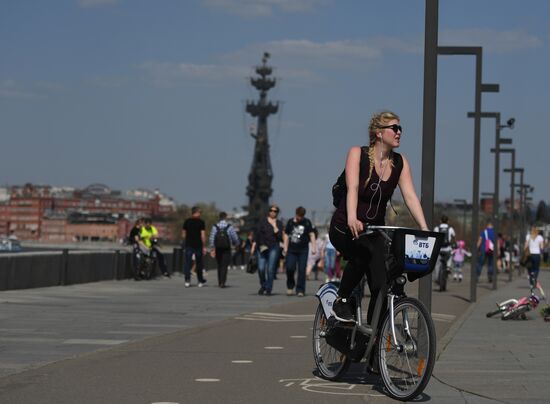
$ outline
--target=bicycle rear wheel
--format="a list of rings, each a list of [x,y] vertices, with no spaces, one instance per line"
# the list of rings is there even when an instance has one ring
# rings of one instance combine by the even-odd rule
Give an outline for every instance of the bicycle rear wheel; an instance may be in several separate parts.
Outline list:
[[[316,365],[319,372],[322,377],[329,380],[337,380],[346,372],[350,365],[351,359],[328,344],[325,337],[328,327],[327,319],[321,304],[319,304],[316,313],[313,328],[313,354]]]
[[[441,267],[439,271],[439,291],[442,292],[446,291],[447,285],[447,281],[448,273],[446,264],[442,263]]]
[[[378,346],[379,364],[381,376],[388,393],[392,398],[403,401],[407,401],[421,394],[430,379],[434,365],[436,353],[436,340],[433,322],[425,306],[415,298],[405,298],[398,301],[394,307],[394,324],[396,344],[395,345],[389,309],[385,317],[379,334],[380,338]]]

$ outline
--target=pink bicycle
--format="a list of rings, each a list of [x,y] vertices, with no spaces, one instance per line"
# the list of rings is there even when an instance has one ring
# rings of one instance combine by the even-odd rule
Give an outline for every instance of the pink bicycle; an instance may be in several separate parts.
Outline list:
[[[509,299],[497,304],[497,309],[486,314],[487,318],[500,314],[502,320],[519,319],[527,319],[526,313],[530,310],[535,309],[539,304],[541,300],[546,300],[546,297],[542,288],[539,282],[535,285],[536,286],[531,288],[529,296],[526,296],[519,299]],[[538,290],[539,294],[534,293]]]

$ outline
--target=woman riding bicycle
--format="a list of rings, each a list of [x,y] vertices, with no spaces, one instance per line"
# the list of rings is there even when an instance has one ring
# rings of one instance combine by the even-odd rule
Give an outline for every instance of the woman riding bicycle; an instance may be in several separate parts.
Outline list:
[[[353,146],[348,152],[345,168],[345,175],[347,190],[346,197],[341,199],[331,221],[329,235],[332,243],[348,261],[338,292],[338,299],[334,302],[332,313],[338,321],[355,322],[348,299],[366,273],[371,296],[368,309],[367,322],[371,324],[375,304],[379,291],[386,283],[386,274],[383,237],[377,233],[358,239],[358,235],[364,230],[364,223],[375,225],[384,225],[385,220],[386,206],[398,184],[405,203],[417,224],[423,230],[428,230],[423,211],[415,191],[410,167],[406,158],[392,150],[399,147],[402,133],[399,118],[395,113],[386,111],[374,114],[369,123],[369,147]]]

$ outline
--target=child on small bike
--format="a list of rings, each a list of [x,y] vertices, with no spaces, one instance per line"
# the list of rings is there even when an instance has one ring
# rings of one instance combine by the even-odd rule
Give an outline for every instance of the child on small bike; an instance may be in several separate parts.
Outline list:
[[[456,248],[452,250],[453,272],[453,281],[461,282],[463,278],[462,268],[465,260],[465,256],[471,257],[471,253],[465,249],[465,244],[464,240],[458,240]]]

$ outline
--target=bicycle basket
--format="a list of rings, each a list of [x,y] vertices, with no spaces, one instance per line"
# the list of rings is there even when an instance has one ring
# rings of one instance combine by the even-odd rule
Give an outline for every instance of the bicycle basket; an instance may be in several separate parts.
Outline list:
[[[393,234],[392,247],[397,266],[402,272],[407,274],[410,281],[427,275],[431,273],[435,266],[443,240],[444,234],[439,232],[424,231],[415,229],[401,228],[397,228]]]

